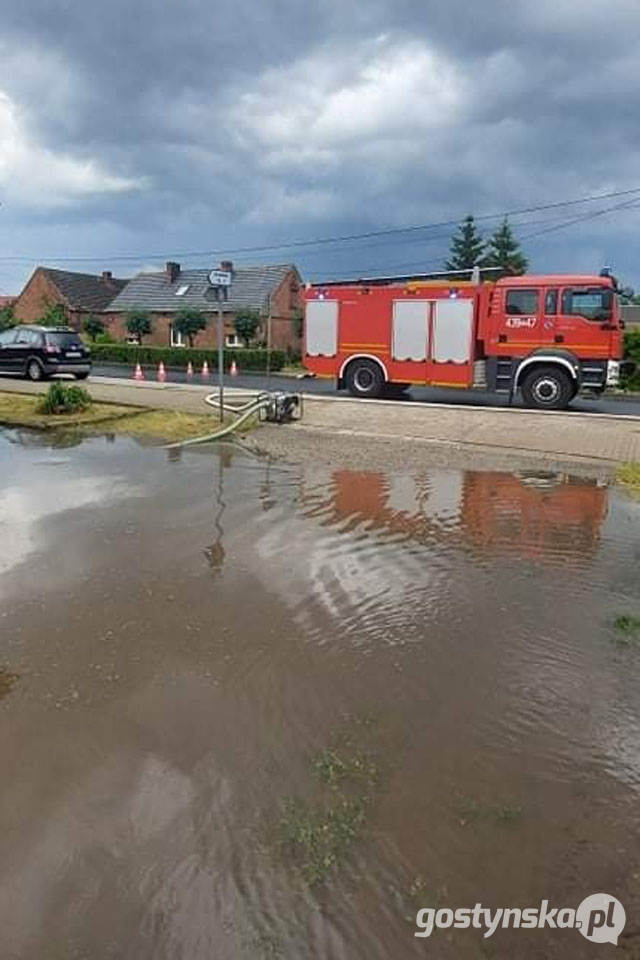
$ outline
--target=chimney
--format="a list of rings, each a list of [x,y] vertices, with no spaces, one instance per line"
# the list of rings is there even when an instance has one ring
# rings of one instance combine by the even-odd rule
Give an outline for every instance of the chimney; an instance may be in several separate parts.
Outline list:
[[[112,272],[107,270],[102,270],[102,280],[106,285],[111,286],[112,284]]]
[[[180,275],[180,264],[172,261],[167,261],[165,270],[167,279],[169,283],[175,283]]]
[[[220,270],[227,272],[233,272],[233,262],[229,260],[222,260],[220,263]]]

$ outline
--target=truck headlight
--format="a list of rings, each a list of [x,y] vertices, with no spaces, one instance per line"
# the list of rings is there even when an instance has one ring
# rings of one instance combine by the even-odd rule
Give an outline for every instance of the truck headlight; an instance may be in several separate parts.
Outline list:
[[[620,377],[620,365],[619,361],[613,360],[608,360],[607,365],[606,387],[614,387],[619,385]]]

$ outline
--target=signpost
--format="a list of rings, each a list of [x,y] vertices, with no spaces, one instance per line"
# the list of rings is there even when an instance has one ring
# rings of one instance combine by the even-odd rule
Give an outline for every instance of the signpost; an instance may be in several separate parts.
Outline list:
[[[217,331],[218,355],[219,401],[219,412],[221,424],[224,419],[224,335],[223,302],[228,299],[228,289],[231,284],[232,278],[232,272],[214,269],[209,272],[209,282],[215,290],[217,303]]]

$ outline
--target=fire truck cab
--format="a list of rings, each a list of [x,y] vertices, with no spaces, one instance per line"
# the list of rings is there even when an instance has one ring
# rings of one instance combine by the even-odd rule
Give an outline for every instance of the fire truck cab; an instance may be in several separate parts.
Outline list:
[[[623,336],[615,280],[604,271],[602,275],[547,275],[504,277],[496,282],[482,281],[477,268],[460,279],[449,275],[426,275],[313,284],[306,287],[304,363],[316,376],[333,378],[356,397],[376,397],[400,391],[413,384],[475,389],[508,394],[512,398],[518,390],[528,406],[550,409],[564,409],[581,390],[595,395],[618,383]]]

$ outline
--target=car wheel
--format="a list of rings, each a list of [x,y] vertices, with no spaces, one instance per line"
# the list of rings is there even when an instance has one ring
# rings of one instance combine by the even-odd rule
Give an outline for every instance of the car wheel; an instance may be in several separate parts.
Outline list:
[[[566,409],[574,395],[574,383],[565,371],[557,367],[551,366],[545,367],[543,366],[533,370],[525,376],[521,388],[524,401],[528,407],[552,410]]]
[[[85,380],[90,375],[86,372],[82,372],[84,373],[79,373],[74,375],[77,380]]]
[[[352,362],[347,369],[345,379],[348,390],[353,396],[361,398],[374,398],[380,396],[383,390],[385,381],[380,366],[372,360],[363,359]]]
[[[44,372],[39,362],[32,358],[27,364],[26,375],[28,379],[34,382],[41,381],[44,377]]]

